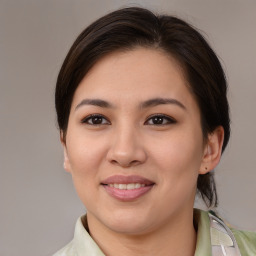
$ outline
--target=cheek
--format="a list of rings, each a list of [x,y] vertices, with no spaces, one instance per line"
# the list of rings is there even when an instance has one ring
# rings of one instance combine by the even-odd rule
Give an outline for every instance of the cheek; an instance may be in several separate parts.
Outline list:
[[[93,204],[96,199],[97,194],[97,190],[99,187],[100,178],[99,175],[99,167],[102,161],[102,157],[104,156],[103,151],[102,153],[103,148],[98,146],[89,139],[76,139],[70,137],[70,142],[73,142],[68,145],[69,153],[69,158],[72,178],[73,180],[74,186],[80,199],[86,207],[90,208],[90,205]]]
[[[155,152],[151,154],[154,155],[154,161],[159,167],[163,175],[159,177],[166,180],[166,182],[177,183],[178,180],[181,183],[192,183],[192,178],[194,181],[197,179],[198,171],[200,167],[202,158],[202,143],[200,137],[196,138],[195,133],[193,137],[190,132],[186,134],[188,135],[183,135],[187,133],[183,133],[181,134],[177,134],[173,137],[171,136],[167,139],[161,143],[155,143],[154,151]]]
[[[78,136],[70,136],[68,141],[67,142],[68,154],[72,171],[74,175],[79,175],[90,174],[90,172],[97,172],[97,166],[99,166],[105,156],[106,147],[105,147],[103,142],[100,140],[94,139],[93,137],[87,136],[80,137]]]
[[[97,192],[99,187],[100,179],[99,167],[102,161],[102,157],[104,157],[103,148],[98,146],[89,139],[73,138],[70,137],[67,146],[68,150],[68,155],[70,163],[70,171],[75,188],[80,199],[86,207],[90,208],[90,205],[96,200]]]
[[[197,184],[198,170],[200,166],[201,161],[200,160],[201,152],[200,147],[195,146],[195,144],[189,142],[191,141],[184,142],[178,139],[176,144],[173,140],[173,142],[166,146],[166,151],[160,154],[160,148],[159,151],[158,161],[157,163],[160,168],[160,173],[158,176],[160,186],[159,187],[160,193],[165,200],[165,202],[169,202],[169,204],[166,204],[166,212],[171,212],[175,204],[177,208],[184,207],[188,205],[193,205],[196,189]]]

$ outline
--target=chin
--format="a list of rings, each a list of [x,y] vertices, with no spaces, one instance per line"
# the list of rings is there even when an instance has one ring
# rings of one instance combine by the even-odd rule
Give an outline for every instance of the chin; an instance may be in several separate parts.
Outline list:
[[[126,211],[118,213],[112,213],[111,216],[106,219],[105,220],[105,225],[114,232],[126,234],[138,234],[136,235],[142,234],[150,229],[152,218],[147,218],[146,216],[142,216],[137,212],[133,209],[132,213],[130,213]]]

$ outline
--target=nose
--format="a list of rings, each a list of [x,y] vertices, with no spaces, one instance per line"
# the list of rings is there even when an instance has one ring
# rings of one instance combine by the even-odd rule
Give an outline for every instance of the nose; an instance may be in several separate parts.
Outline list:
[[[113,164],[118,165],[125,168],[138,165],[143,163],[147,160],[147,155],[145,149],[143,145],[143,141],[136,130],[136,128],[127,127],[121,128],[114,132],[109,150],[107,154],[107,160]]]

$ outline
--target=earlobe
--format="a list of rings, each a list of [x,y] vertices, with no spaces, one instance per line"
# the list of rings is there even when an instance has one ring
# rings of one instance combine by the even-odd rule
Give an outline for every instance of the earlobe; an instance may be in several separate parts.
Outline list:
[[[60,131],[60,140],[63,147],[64,155],[64,160],[63,165],[64,169],[68,172],[70,172],[70,164],[68,154],[67,152],[66,141],[65,142],[63,131]]]
[[[212,133],[208,135],[208,139],[204,149],[204,152],[202,161],[201,166],[199,172],[199,174],[205,174],[209,172],[215,168],[219,162],[221,157],[222,152],[222,148],[224,137],[224,130],[222,126],[218,126]]]
[[[63,145],[64,153],[64,160],[63,165],[64,169],[68,172],[70,172],[70,164],[68,156],[67,151],[66,145]]]

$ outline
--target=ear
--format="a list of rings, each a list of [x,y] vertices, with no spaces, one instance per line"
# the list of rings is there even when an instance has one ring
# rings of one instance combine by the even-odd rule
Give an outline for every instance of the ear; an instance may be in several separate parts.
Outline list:
[[[209,172],[215,168],[219,162],[221,157],[222,152],[222,148],[224,137],[224,130],[222,126],[218,126],[213,132],[208,135],[208,139],[206,143],[200,169],[198,174],[205,174]]]
[[[71,171],[70,164],[67,150],[65,137],[63,131],[60,131],[60,140],[63,147],[64,155],[64,160],[63,165],[64,169],[68,172],[71,172],[70,169]]]

